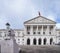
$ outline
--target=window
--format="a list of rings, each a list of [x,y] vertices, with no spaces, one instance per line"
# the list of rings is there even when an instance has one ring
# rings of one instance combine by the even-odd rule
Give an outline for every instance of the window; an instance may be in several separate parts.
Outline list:
[[[40,32],[37,33],[40,34]]]
[[[17,40],[20,41],[20,39]]]
[[[51,38],[50,40],[50,44],[51,46],[53,42],[53,38]]]
[[[45,37],[43,40],[43,44],[46,45],[47,41],[47,39]]]
[[[45,34],[45,32],[42,33]]]
[[[27,26],[27,30],[30,30],[30,26]]]
[[[30,34],[30,32],[27,32],[27,34]]]
[[[6,33],[5,36],[6,38]]]
[[[33,32],[33,34],[36,34],[36,32]]]
[[[20,32],[18,32],[18,36],[20,36]]]
[[[40,46],[42,41],[40,37],[38,40],[38,43]]]
[[[18,43],[20,43],[19,41]]]
[[[0,37],[2,37],[2,32],[0,32]]]
[[[4,32],[5,35],[4,36],[6,37],[6,32]]]
[[[33,39],[33,43],[35,46],[37,42],[35,38]]]
[[[23,39],[22,39],[23,41],[25,40]]]
[[[30,45],[30,39],[28,37],[27,41],[27,45]]]
[[[51,32],[48,33],[51,34]]]
[[[60,32],[59,33],[60,35]]]

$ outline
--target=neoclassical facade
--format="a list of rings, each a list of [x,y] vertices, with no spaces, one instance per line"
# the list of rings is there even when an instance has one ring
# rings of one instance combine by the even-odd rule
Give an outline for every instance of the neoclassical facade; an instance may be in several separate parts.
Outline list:
[[[46,18],[40,15],[30,20],[24,22],[24,29],[23,30],[19,29],[13,29],[14,31],[15,37],[17,44],[22,45],[54,45],[60,42],[60,29],[57,29],[56,26],[56,22]],[[7,33],[6,29],[0,29],[0,41],[5,39],[7,37],[6,34]]]

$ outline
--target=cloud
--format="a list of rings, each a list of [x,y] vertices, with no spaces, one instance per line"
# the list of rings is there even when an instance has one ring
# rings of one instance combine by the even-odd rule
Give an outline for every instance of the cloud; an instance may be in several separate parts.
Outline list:
[[[60,23],[57,23],[56,26],[58,30],[60,27]]]
[[[60,0],[0,0],[0,17],[2,18],[0,19],[0,24],[2,27],[0,27],[0,28],[2,28],[4,24],[5,25],[6,22],[9,22],[12,25],[12,28],[20,28],[23,27],[23,23],[24,21],[28,20],[34,17],[38,16],[38,11],[40,11],[41,15],[50,19],[52,19],[52,20],[57,21],[59,20],[60,23],[60,20],[59,19],[60,19],[59,17],[60,17],[60,7],[59,6],[60,5]],[[3,25],[2,25],[3,22]],[[59,15],[59,16],[58,16]],[[4,18],[3,17],[4,17]],[[58,18],[57,18],[58,17]]]
[[[0,19],[0,24],[1,26],[5,25],[5,22],[10,22],[12,26],[12,28],[19,28],[22,27],[24,21],[23,20],[27,19],[27,16],[29,16],[31,10],[33,10],[31,9],[32,7],[31,7],[32,5],[30,6],[31,3],[30,2],[27,2],[27,0],[11,0],[9,1],[9,0],[2,0],[2,1],[0,0],[1,2],[0,2],[1,5],[0,5],[0,10],[1,12],[0,13],[2,16],[1,17],[2,19]],[[4,15],[4,20],[7,19],[6,21],[2,21]],[[1,24],[4,23],[3,25]],[[2,27],[0,27],[1,29]],[[2,2],[2,3],[1,2]],[[14,26],[14,27],[13,27]]]
[[[0,27],[1,29],[5,28],[5,26],[7,19],[6,20],[5,16],[1,16],[0,14]]]
[[[46,17],[52,20],[55,21],[55,17],[51,15],[49,15]]]

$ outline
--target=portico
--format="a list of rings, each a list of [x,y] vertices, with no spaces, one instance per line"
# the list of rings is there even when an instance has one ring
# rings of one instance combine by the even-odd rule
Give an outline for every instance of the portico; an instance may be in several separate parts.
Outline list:
[[[55,35],[53,34],[55,29],[54,30],[55,26],[53,25],[35,25],[31,26],[33,25],[28,25],[27,27],[26,25],[25,31],[27,35]]]
[[[25,35],[26,45],[29,45],[26,43],[30,42],[29,46],[30,45],[52,45],[55,40],[55,24],[57,24],[53,21],[40,16],[39,16],[35,18],[27,21],[24,23],[25,29],[25,33],[26,31]],[[29,42],[28,40],[29,38]]]

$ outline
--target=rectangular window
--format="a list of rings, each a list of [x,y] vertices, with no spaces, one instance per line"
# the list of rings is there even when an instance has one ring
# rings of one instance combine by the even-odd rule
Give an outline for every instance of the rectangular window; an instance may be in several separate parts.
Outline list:
[[[30,34],[30,32],[27,32],[27,34]]]
[[[36,34],[36,32],[33,32],[33,34]]]
[[[51,32],[48,33],[51,34]]]
[[[37,33],[40,34],[40,32]]]
[[[18,37],[20,37],[20,32],[18,32]]]
[[[0,32],[0,37],[2,37],[2,32]]]
[[[5,36],[6,38],[6,33]]]
[[[45,34],[45,32],[42,33]]]
[[[20,43],[19,41],[18,43]]]
[[[27,31],[30,30],[30,26],[27,26]]]
[[[25,40],[23,39],[22,39],[23,41]]]
[[[17,40],[20,41],[20,39]]]
[[[60,32],[59,33],[60,35]]]
[[[7,32],[4,32],[5,35],[4,36],[6,37]]]

